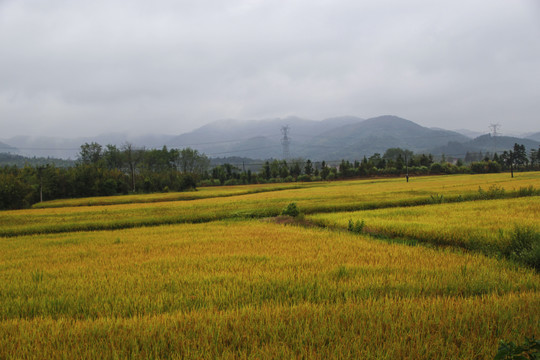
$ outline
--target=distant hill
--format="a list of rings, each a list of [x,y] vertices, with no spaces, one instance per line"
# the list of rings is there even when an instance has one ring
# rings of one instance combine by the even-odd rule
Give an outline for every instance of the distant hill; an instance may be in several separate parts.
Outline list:
[[[317,160],[359,159],[365,155],[370,156],[376,152],[382,153],[390,147],[402,147],[417,151],[425,151],[432,147],[446,144],[450,141],[464,142],[471,139],[456,132],[423,127],[411,121],[394,116],[382,116],[365,120],[354,117],[340,117],[317,121],[295,118],[277,119],[254,121],[222,120],[204,126],[189,133],[183,134],[171,140],[171,146],[180,147],[190,146],[211,156],[240,156],[265,159],[282,157],[281,126],[289,125],[290,153],[292,157],[302,157]]]
[[[0,141],[0,153],[15,153],[18,151],[17,148],[14,147],[6,143]]]
[[[535,140],[506,136],[500,136],[494,137],[489,134],[486,134],[469,141],[460,143],[451,142],[446,145],[434,148],[430,152],[435,155],[444,154],[448,156],[464,157],[467,152],[471,153],[488,152],[492,153],[495,151],[499,153],[505,150],[511,150],[515,143],[522,144],[529,150],[533,148],[538,148],[540,142]]]
[[[318,121],[304,119],[296,117],[283,118],[245,121],[228,119],[214,122],[201,127],[191,132],[173,138],[169,143],[170,147],[192,147],[212,157],[231,156],[240,156],[254,158],[281,158],[282,154],[281,137],[282,139],[281,127],[288,125],[289,129],[288,136],[291,142],[290,150],[291,154],[298,154],[303,144],[307,142],[315,136],[343,125],[361,123],[363,119],[355,117],[339,117]]]
[[[57,167],[67,167],[74,166],[75,162],[74,161],[55,158],[31,157],[25,157],[25,156],[7,153],[0,153],[0,166],[11,166],[24,167],[25,165],[36,166],[51,164]]]
[[[423,151],[438,145],[446,144],[450,141],[463,142],[470,140],[465,136],[453,131],[425,128],[409,120],[394,116],[387,115],[369,119],[357,124],[351,124],[339,127],[315,137],[302,149],[302,156],[309,156],[316,160],[323,159],[332,160],[343,159],[359,159],[365,155],[369,156],[375,153],[384,153],[388,148],[395,147],[407,148],[416,152]]]
[[[530,139],[532,140],[539,141],[540,143],[540,132],[536,132],[538,133],[528,134],[526,137],[526,139]]]
[[[495,146],[497,151],[509,149],[517,142],[529,148],[538,146],[540,133],[529,134],[529,139],[505,136],[497,136],[495,144],[490,135],[477,136],[473,140],[469,137],[476,133],[467,130],[451,131],[438,128],[428,128],[397,116],[385,115],[365,120],[359,117],[349,116],[336,117],[318,121],[294,117],[259,120],[241,120],[229,119],[212,122],[187,133],[179,135],[157,135],[151,134],[135,137],[117,133],[72,139],[20,136],[4,140],[13,153],[33,157],[76,159],[80,151],[80,146],[85,143],[96,142],[102,145],[113,144],[120,147],[128,141],[136,147],[160,148],[165,145],[169,148],[181,148],[190,147],[196,149],[212,158],[228,158],[232,157],[258,159],[283,158],[283,150],[281,142],[283,136],[281,128],[289,125],[288,136],[290,143],[289,153],[292,158],[308,158],[314,161],[325,160],[329,161],[345,159],[354,160],[377,153],[383,154],[388,148],[397,147],[404,148],[417,152],[429,152],[435,155],[441,154],[463,156],[468,152],[492,152]]]
[[[479,136],[483,135],[483,133],[477,131],[473,131],[466,129],[456,129],[454,131],[468,137],[468,138],[473,139]]]

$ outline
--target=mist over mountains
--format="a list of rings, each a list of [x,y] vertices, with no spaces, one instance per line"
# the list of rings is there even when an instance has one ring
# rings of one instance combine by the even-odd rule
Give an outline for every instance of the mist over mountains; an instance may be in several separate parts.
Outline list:
[[[395,116],[386,115],[368,119],[350,116],[330,118],[322,121],[317,121],[293,117],[251,121],[245,121],[230,119],[215,121],[190,132],[179,135],[165,135],[149,134],[144,136],[130,137],[124,134],[106,134],[98,136],[69,139],[62,138],[17,136],[9,139],[1,139],[0,151],[38,157],[76,158],[82,144],[96,142],[102,145],[113,144],[120,146],[128,142],[137,147],[160,148],[165,145],[169,148],[180,148],[191,147],[213,158],[220,157],[244,157],[256,159],[283,158],[282,137],[282,127],[288,126],[289,149],[290,157],[316,160],[336,160],[345,159],[354,160],[377,153],[384,153],[388,148],[397,147],[409,149],[415,152],[429,152],[435,155],[445,154],[449,156],[464,157],[467,152],[490,152],[510,149],[516,142],[524,145],[528,148],[537,148],[540,144],[540,133],[529,133],[527,139],[514,137],[502,136],[493,137],[488,134],[470,138],[479,134],[465,129],[454,131],[424,127],[406,119]]]

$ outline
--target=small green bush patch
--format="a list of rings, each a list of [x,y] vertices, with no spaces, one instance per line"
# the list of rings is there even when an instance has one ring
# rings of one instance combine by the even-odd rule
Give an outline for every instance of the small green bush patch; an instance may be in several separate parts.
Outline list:
[[[281,214],[283,215],[287,215],[293,217],[297,217],[300,213],[300,212],[295,202],[291,202],[293,203],[289,203],[285,209],[283,210]]]
[[[540,232],[535,231],[535,228],[516,226],[510,238],[510,242],[503,252],[503,255],[510,259],[527,265],[532,267],[538,271],[540,271]]]
[[[364,228],[365,224],[364,220],[358,220],[355,222],[354,223],[352,219],[349,219],[348,226],[348,231],[353,233],[358,234],[362,233]]]
[[[519,360],[536,359],[540,359],[540,340],[530,339],[526,339],[525,343],[521,345],[517,345],[511,341],[507,342],[503,340],[500,341],[498,351],[493,360]]]

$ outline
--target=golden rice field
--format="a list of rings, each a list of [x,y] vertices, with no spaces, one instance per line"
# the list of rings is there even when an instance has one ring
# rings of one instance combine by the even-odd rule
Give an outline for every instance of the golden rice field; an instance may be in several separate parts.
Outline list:
[[[407,183],[402,179],[382,179],[308,184],[299,189],[289,189],[277,187],[277,191],[271,191],[224,197],[218,197],[187,201],[173,201],[150,203],[138,203],[103,206],[83,206],[7,211],[0,212],[0,236],[7,236],[76,231],[115,229],[166,224],[204,222],[230,218],[256,218],[278,215],[287,203],[294,202],[306,213],[356,210],[424,204],[432,202],[432,196],[442,195],[451,202],[459,197],[466,199],[477,196],[479,187],[487,190],[494,186],[504,189],[510,194],[531,186],[538,191],[540,187],[540,172],[519,173],[513,180],[506,174],[418,177]]]
[[[271,191],[276,191],[303,187],[307,187],[306,184],[286,183],[288,184],[267,184],[245,185],[210,187],[199,187],[196,191],[176,192],[172,192],[145,194],[125,195],[83,198],[51,200],[35,204],[31,207],[35,209],[42,208],[71,207],[78,206],[114,205],[119,204],[146,203],[150,203],[170,201],[182,201],[231,196]]]
[[[389,178],[324,182],[262,184],[212,187],[200,187],[197,191],[145,194],[55,200],[34,204],[34,208],[66,207],[81,206],[110,205],[138,203],[151,203],[167,201],[193,200],[287,190],[299,190],[292,193],[297,198],[313,201],[318,196],[324,195],[324,199],[341,199],[352,197],[359,202],[371,204],[376,207],[379,201],[388,201],[388,194],[399,195],[414,199],[423,199],[427,196],[439,194],[445,194],[449,196],[456,196],[477,190],[482,187],[486,190],[491,186],[497,186],[505,188],[510,191],[529,186],[540,187],[539,172],[518,173],[513,180],[506,174],[459,175],[449,176],[428,176],[411,178],[411,182],[405,183],[404,178]],[[289,192],[285,192],[277,197],[290,198]],[[270,198],[275,198],[276,194],[271,194]]]
[[[386,243],[341,232],[279,225],[252,220],[179,225],[120,230],[3,238],[0,244],[1,263],[0,280],[0,358],[20,357],[63,358],[119,357],[166,358],[280,358],[284,357],[327,358],[405,358],[430,359],[445,353],[445,358],[487,358],[495,353],[498,339],[519,339],[538,332],[540,317],[540,276],[533,271],[480,255]]]
[[[356,221],[365,221],[365,231],[374,234],[413,239],[440,245],[447,245],[463,247],[469,249],[479,249],[487,252],[501,250],[507,245],[516,227],[524,227],[540,232],[540,196],[534,196],[510,199],[474,201],[400,208],[390,208],[365,211],[329,213],[309,215],[309,219],[326,226],[347,228],[349,220]]]
[[[540,188],[540,173],[519,173],[511,180],[508,174],[414,178],[408,185],[401,178],[301,184],[299,188],[255,187],[205,189],[200,200],[157,200],[162,194],[146,195],[148,203],[133,197],[139,203],[89,206],[67,202],[60,207],[0,212],[0,359],[124,359],[284,359],[493,359],[500,339],[521,343],[527,337],[540,338],[540,274],[533,269],[496,257],[462,249],[467,246],[423,246],[384,241],[366,234],[357,235],[338,229],[347,225],[349,219],[365,219],[366,230],[433,243],[454,245],[456,238],[465,243],[497,244],[517,225],[538,229],[540,196],[514,197],[522,187]],[[260,217],[277,215],[289,202],[296,202],[308,219],[330,225],[326,228],[285,225]],[[495,185],[511,198],[475,201],[479,186],[486,190]],[[423,205],[442,195],[455,203]],[[342,210],[375,209],[347,213]]]

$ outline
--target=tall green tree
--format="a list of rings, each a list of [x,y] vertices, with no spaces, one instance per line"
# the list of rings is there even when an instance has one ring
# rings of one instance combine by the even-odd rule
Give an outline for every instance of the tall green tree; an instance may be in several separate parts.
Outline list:
[[[142,151],[134,148],[133,144],[126,142],[122,148],[124,155],[125,163],[127,166],[127,170],[129,174],[131,181],[131,189],[134,193],[136,190],[136,181],[137,167],[142,159]]]
[[[311,160],[308,159],[304,167],[304,173],[307,175],[311,176],[313,173],[313,165],[311,161]]]
[[[116,145],[112,145],[108,144],[103,154],[103,159],[107,168],[110,169],[122,169],[124,166],[124,158],[122,152]]]
[[[202,154],[197,150],[188,147],[181,150],[178,155],[177,161],[177,166],[180,171],[184,173],[190,173],[198,175],[201,175],[207,171],[210,164],[210,159],[206,155]]]
[[[78,157],[80,162],[87,165],[91,164],[95,165],[99,164],[102,157],[102,146],[94,141],[90,143],[86,143],[80,146],[81,149]]]
[[[32,203],[31,198],[35,192],[30,185],[22,178],[16,174],[10,173],[2,173],[0,175],[0,209],[17,209],[27,207]]]

